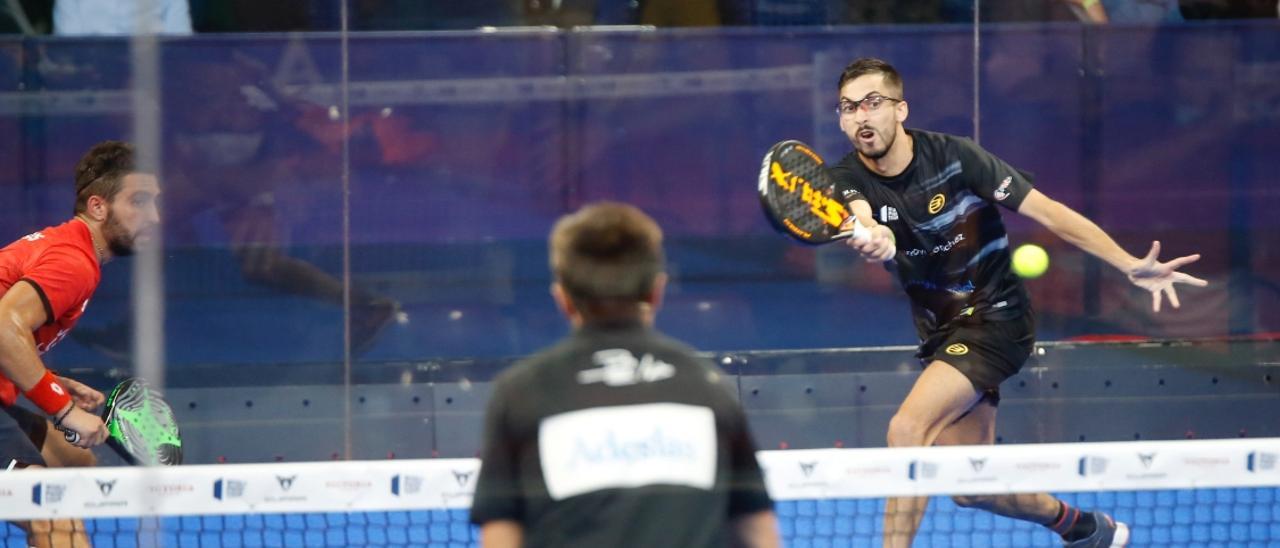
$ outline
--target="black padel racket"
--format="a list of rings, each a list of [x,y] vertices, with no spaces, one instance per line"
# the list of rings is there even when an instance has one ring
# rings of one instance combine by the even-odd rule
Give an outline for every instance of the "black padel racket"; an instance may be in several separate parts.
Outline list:
[[[180,465],[183,457],[181,436],[173,412],[160,393],[154,390],[141,378],[130,378],[121,382],[112,390],[105,403],[102,418],[109,431],[109,436],[106,443],[129,463],[137,465]],[[78,434],[72,431],[64,431],[67,440],[73,443],[78,440]]]
[[[863,237],[869,235],[869,230],[855,217],[852,230],[841,231],[840,227],[852,215],[836,194],[834,185],[820,156],[808,146],[796,140],[786,140],[773,145],[764,157],[758,181],[759,196],[766,216],[777,230],[805,244],[817,245],[851,237]]]

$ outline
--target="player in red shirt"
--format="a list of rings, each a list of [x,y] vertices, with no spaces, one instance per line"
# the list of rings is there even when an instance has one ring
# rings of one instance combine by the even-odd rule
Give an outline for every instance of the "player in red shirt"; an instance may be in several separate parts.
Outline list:
[[[96,462],[88,448],[102,443],[109,434],[102,421],[93,411],[105,401],[102,393],[79,382],[50,372],[39,357],[64,337],[82,315],[100,280],[100,265],[115,257],[131,255],[136,245],[150,241],[159,221],[156,199],[160,192],[156,176],[135,170],[133,146],[117,141],[107,141],[93,146],[75,168],[75,216],[67,222],[24,236],[0,250],[0,386],[0,465],[7,469],[50,466],[88,466]],[[60,520],[19,524],[28,530],[29,543],[37,546],[88,545],[82,530],[74,520]],[[47,418],[15,405],[19,395],[25,395]],[[79,433],[79,441],[71,445],[56,429]]]

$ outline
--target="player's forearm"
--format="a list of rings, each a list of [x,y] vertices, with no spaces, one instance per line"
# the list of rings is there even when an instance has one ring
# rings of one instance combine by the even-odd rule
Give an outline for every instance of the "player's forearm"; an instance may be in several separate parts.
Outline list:
[[[1139,261],[1123,249],[1104,231],[1097,224],[1063,204],[1054,201],[1045,208],[1045,214],[1036,219],[1060,238],[1097,257],[1123,272],[1127,272]]]
[[[485,523],[481,528],[481,540],[480,544],[482,548],[519,548],[523,543],[523,528],[519,523],[509,520],[498,520]]]
[[[16,322],[5,319],[0,322],[0,369],[20,390],[25,392],[34,386],[45,374],[47,370],[39,357],[32,333],[23,326],[19,326]]]
[[[873,211],[868,201],[864,200],[856,200],[848,203],[850,209],[850,213],[856,217],[863,225],[869,228],[878,224],[873,214]]]
[[[61,416],[74,406],[73,399],[53,374],[45,368],[37,352],[33,335],[14,321],[0,321],[0,368],[8,379],[12,381],[23,394],[43,411],[51,416]]]
[[[762,511],[739,517],[732,522],[732,546],[747,548],[774,548],[780,546],[776,516],[772,511]]]

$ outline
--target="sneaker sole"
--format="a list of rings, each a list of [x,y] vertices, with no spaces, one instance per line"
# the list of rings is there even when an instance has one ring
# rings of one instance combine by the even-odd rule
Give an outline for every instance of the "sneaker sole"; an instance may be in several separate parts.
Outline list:
[[[1116,529],[1113,538],[1111,545],[1110,543],[1111,548],[1123,548],[1128,544],[1129,538],[1129,530],[1126,524],[1120,522],[1116,522]]]

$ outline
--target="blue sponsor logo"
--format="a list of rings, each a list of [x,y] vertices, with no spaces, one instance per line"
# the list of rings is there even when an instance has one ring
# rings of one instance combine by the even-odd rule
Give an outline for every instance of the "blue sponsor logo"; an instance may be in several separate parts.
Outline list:
[[[570,468],[576,468],[583,465],[595,465],[620,462],[630,465],[640,462],[654,460],[677,461],[692,461],[696,458],[694,446],[687,441],[671,437],[662,428],[656,428],[650,435],[637,439],[619,440],[616,432],[610,431],[605,435],[603,440],[587,440],[581,437],[576,440]],[[458,478],[460,486],[465,484],[465,478]]]
[[[391,493],[396,496],[400,496],[417,493],[421,490],[422,478],[417,476],[406,475],[402,476],[398,474],[391,478]]]
[[[1255,452],[1248,453],[1246,467],[1249,472],[1254,473],[1273,470],[1276,468],[1277,460],[1277,454],[1268,452]]]
[[[59,504],[65,495],[66,486],[61,484],[42,483],[34,484],[32,491],[32,501],[36,506],[54,505]]]
[[[1078,474],[1083,477],[1086,477],[1105,473],[1108,463],[1108,459],[1102,457],[1086,456],[1080,458],[1078,464]]]
[[[908,480],[915,481],[922,479],[930,479],[936,477],[938,470],[938,464],[927,461],[911,461],[908,468]]]
[[[246,483],[240,480],[226,479],[219,478],[214,482],[213,491],[214,498],[218,500],[223,500],[233,498],[239,498],[243,496]]]

